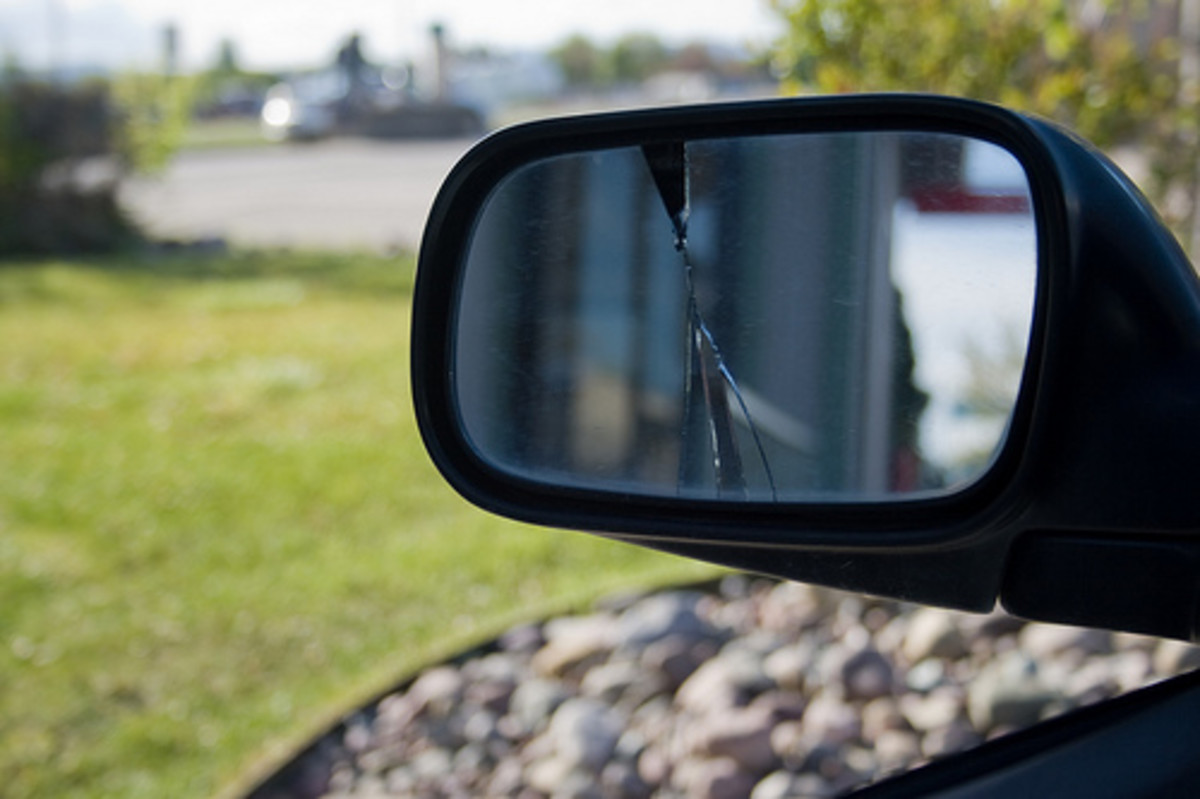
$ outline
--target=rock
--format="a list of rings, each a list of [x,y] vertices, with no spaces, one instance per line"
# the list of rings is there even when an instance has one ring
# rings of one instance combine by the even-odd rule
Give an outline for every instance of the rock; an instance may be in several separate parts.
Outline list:
[[[478,709],[469,712],[463,724],[463,737],[469,742],[484,742],[493,737],[499,735],[498,728],[498,718],[496,714],[486,709]]]
[[[965,718],[958,718],[945,726],[932,729],[922,737],[921,746],[923,756],[927,759],[933,759],[946,755],[967,750],[976,746],[982,742],[983,738],[971,725]]]
[[[637,773],[642,780],[653,789],[666,783],[671,776],[672,772],[671,759],[661,746],[652,745],[645,748],[639,756],[637,762]]]
[[[925,696],[912,694],[901,697],[899,704],[900,711],[911,727],[920,732],[929,732],[948,725],[964,715],[965,698],[961,689],[953,686],[947,686],[936,690]]]
[[[648,799],[652,794],[651,788],[640,776],[636,767],[632,763],[615,761],[608,763],[604,768],[600,776],[600,786],[602,790],[602,795],[607,799]]]
[[[676,693],[676,702],[681,708],[698,713],[705,713],[718,709],[745,705],[753,696],[772,687],[772,683],[763,670],[762,661],[748,651],[735,649],[727,650],[723,649],[719,655],[700,666],[680,687]]]
[[[533,761],[524,770],[524,782],[536,790],[547,795],[553,794],[567,779],[576,765],[566,758],[555,756],[552,756]]]
[[[438,716],[446,716],[461,700],[466,682],[457,668],[450,666],[441,666],[432,669],[419,676],[405,693],[412,717],[424,714]]]
[[[417,792],[418,779],[411,769],[404,767],[398,767],[388,771],[384,779],[384,790],[390,795],[410,795]]]
[[[619,760],[630,762],[635,762],[643,750],[648,746],[648,738],[640,731],[627,725],[618,739],[612,757]]]
[[[548,727],[547,735],[553,740],[556,753],[573,766],[584,766],[597,774],[612,754],[623,729],[623,722],[616,712],[602,703],[586,698],[573,698],[567,700],[555,711]]]
[[[840,675],[845,697],[850,700],[869,700],[891,695],[894,691],[895,675],[891,662],[883,654],[869,647],[852,654],[842,665]]]
[[[891,697],[881,697],[866,704],[863,708],[861,713],[862,739],[869,743],[876,741],[885,731],[901,730],[906,731],[912,729],[905,717],[901,712],[895,699]]]
[[[343,737],[343,744],[349,752],[356,754],[366,751],[372,744],[373,738],[370,726],[363,721],[361,717],[347,723]]]
[[[726,757],[737,763],[741,770],[754,774],[764,774],[777,765],[778,759],[771,745],[771,735],[775,720],[769,708],[760,705],[707,716],[697,731],[699,748],[702,753],[715,757]]]
[[[1068,708],[1140,686],[1157,673],[1163,676],[1200,665],[1200,649],[1181,643],[1026,623],[1002,615],[968,616],[739,576],[725,580],[723,594],[682,591],[627,596],[597,605],[597,612],[514,628],[484,653],[426,671],[409,686],[345,721],[342,729],[305,755],[322,788],[332,795],[509,796],[519,799],[639,799],[693,796],[826,797],[851,790],[890,771],[965,748]]]
[[[913,613],[911,618],[901,647],[901,651],[908,663],[917,663],[928,658],[955,659],[965,656],[968,650],[965,637],[960,629],[956,616],[947,611],[930,608],[921,608]]]
[[[783,721],[794,721],[802,718],[809,702],[801,693],[797,692],[777,690],[771,690],[759,695],[749,705],[749,709],[760,709],[766,712],[769,716],[773,725]]]
[[[1020,651],[1007,652],[995,661],[986,665],[968,688],[967,705],[970,718],[976,729],[985,732],[993,732],[998,728],[1021,728],[1029,726],[1038,721],[1044,711],[1059,697],[1044,686],[1038,675],[1036,664]]]
[[[917,735],[911,732],[897,729],[884,730],[875,741],[873,748],[881,773],[893,773],[911,768],[922,758],[921,742]]]
[[[705,595],[694,591],[670,591],[645,598],[629,607],[618,619],[615,634],[617,646],[629,648],[640,648],[669,636],[681,636],[694,639],[715,638],[719,633],[697,615],[696,608]]]
[[[904,640],[908,633],[912,610],[906,613],[901,613],[890,620],[884,627],[874,634],[872,639],[874,644],[880,651],[889,652],[899,652],[902,648]]]
[[[775,771],[765,777],[756,784],[750,795],[750,799],[789,799],[797,795],[794,788],[795,776],[786,771]]]
[[[877,775],[879,770],[879,764],[875,750],[855,744],[850,744],[841,749],[840,756],[845,767],[855,775],[851,783],[874,779]]]
[[[707,597],[697,608],[698,612],[726,637],[731,636],[741,636],[758,631],[759,603],[751,598],[725,598],[725,602],[718,597]]]
[[[543,646],[545,642],[540,625],[534,624],[523,624],[506,631],[498,640],[497,644],[502,651],[518,654],[530,654]]]
[[[686,763],[677,775],[680,780],[679,787],[685,791],[687,796],[697,799],[742,799],[750,795],[756,784],[758,778],[740,769],[737,763],[726,757],[711,760],[693,761]]]
[[[1172,640],[1164,640],[1158,643],[1153,655],[1153,666],[1156,673],[1160,676],[1171,676],[1200,668],[1200,647],[1182,641]]]
[[[658,685],[662,683],[661,679],[655,680],[653,675],[648,676],[637,662],[626,660],[614,660],[595,666],[587,671],[580,684],[580,693],[584,696],[591,697],[607,704],[616,704],[625,692],[635,685]],[[644,699],[658,691],[653,687]]]
[[[607,799],[597,782],[595,775],[579,770],[575,770],[568,773],[551,794],[552,799]]]
[[[487,790],[480,792],[490,796],[515,796],[520,790],[524,782],[524,769],[521,762],[514,758],[499,761],[487,779]]]
[[[789,643],[790,639],[773,632],[762,630],[752,630],[728,641],[722,649],[722,654],[733,656],[737,653],[749,655],[761,661]]]
[[[775,725],[771,732],[770,739],[772,750],[788,769],[797,770],[802,766],[809,753],[809,749],[804,727],[798,722],[782,722]]]
[[[531,666],[536,673],[543,676],[560,677],[577,668],[603,659],[612,648],[615,637],[616,626],[612,617],[600,615],[582,617],[572,617],[548,624],[544,627],[547,643],[533,655]]]
[[[917,663],[909,669],[905,677],[906,685],[913,691],[920,693],[928,693],[945,681],[946,677],[946,668],[943,661],[935,658],[928,658]]]
[[[785,632],[801,631],[819,622],[831,608],[832,604],[823,601],[824,595],[816,589],[805,584],[789,582],[780,582],[768,592],[760,604],[759,613],[761,627],[772,632]]]
[[[471,683],[467,688],[464,694],[464,701],[467,705],[480,708],[497,715],[502,715],[507,711],[516,683],[502,682],[482,681]]]
[[[1118,686],[1118,692],[1125,693],[1134,690],[1148,683],[1154,675],[1153,657],[1151,653],[1138,649],[1132,649],[1122,652],[1117,652],[1107,658],[1109,667]]]
[[[1084,663],[1081,667],[1067,674],[1063,682],[1063,691],[1080,705],[1090,704],[1104,697],[1114,695],[1121,690],[1111,658],[1093,658]]]
[[[798,691],[803,690],[808,680],[808,675],[815,665],[816,659],[816,648],[810,641],[801,641],[794,644],[780,647],[766,656],[763,663],[764,673],[780,687]]]
[[[1018,647],[1036,661],[1042,661],[1051,659],[1069,650],[1076,650],[1083,656],[1090,655],[1107,654],[1113,652],[1112,635],[1109,631],[1073,627],[1060,625],[1038,623],[1026,625],[1018,635]]]
[[[494,762],[486,748],[478,743],[472,743],[463,747],[456,752],[453,759],[452,769],[455,774],[470,773],[477,778],[482,777],[494,767]]]
[[[1004,636],[1017,634],[1029,623],[1010,615],[1001,610],[997,609],[987,615],[963,616],[963,629],[968,639],[975,638],[996,639]]]
[[[466,681],[507,684],[516,684],[529,677],[529,668],[525,659],[507,652],[495,652],[470,660],[462,665],[460,672]]]
[[[836,746],[858,739],[861,732],[861,721],[856,710],[843,702],[830,692],[824,690],[817,693],[810,702],[800,723],[805,740],[811,747],[821,743]]]
[[[815,774],[802,774],[795,777],[792,783],[792,792],[790,796],[794,799],[829,799],[837,794],[836,788],[826,780]]]
[[[508,717],[516,723],[515,735],[528,735],[540,730],[548,721],[555,710],[572,695],[560,682],[539,678],[535,678],[524,682],[515,689],[510,701]]]
[[[670,734],[675,725],[677,716],[676,709],[669,697],[664,695],[659,695],[644,703],[632,713],[627,731],[635,732],[646,741],[654,741],[665,740]]]
[[[450,773],[454,757],[446,749],[437,748],[430,748],[414,756],[408,764],[408,769],[420,780],[433,780],[443,775]]]
[[[721,598],[728,601],[749,599],[762,587],[770,588],[774,582],[742,573],[733,573],[725,576],[720,579],[718,587],[718,593]]]
[[[719,650],[718,644],[712,640],[698,640],[680,635],[672,635],[649,644],[642,652],[641,661],[646,669],[662,674],[666,681],[666,687],[672,689],[677,688],[694,673],[699,666],[713,657]]]
[[[1148,635],[1125,632],[1112,632],[1112,639],[1113,647],[1115,651],[1139,650],[1152,653],[1159,644],[1161,639]]]

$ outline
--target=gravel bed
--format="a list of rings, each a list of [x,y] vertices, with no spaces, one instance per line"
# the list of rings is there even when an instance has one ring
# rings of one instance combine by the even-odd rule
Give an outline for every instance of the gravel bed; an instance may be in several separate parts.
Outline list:
[[[704,589],[676,589],[604,601],[590,612],[514,628],[477,653],[423,672],[405,688],[356,713],[255,792],[255,799],[294,797],[485,796],[620,799],[651,797],[830,797],[1071,709],[1200,666],[1200,649],[1181,643],[1130,635],[1023,622],[1001,614],[962,614],[855,596],[799,584],[736,576]]]

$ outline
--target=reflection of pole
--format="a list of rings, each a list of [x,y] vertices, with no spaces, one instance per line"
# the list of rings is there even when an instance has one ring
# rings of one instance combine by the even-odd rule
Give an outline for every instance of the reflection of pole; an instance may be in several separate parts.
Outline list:
[[[864,291],[865,310],[863,352],[864,366],[861,449],[858,487],[867,493],[881,494],[889,491],[892,460],[891,429],[896,409],[893,394],[893,359],[895,347],[895,307],[891,277],[892,215],[899,192],[899,147],[895,136],[877,135],[862,138],[863,178],[867,183],[861,196],[864,225],[862,230],[867,268]]]

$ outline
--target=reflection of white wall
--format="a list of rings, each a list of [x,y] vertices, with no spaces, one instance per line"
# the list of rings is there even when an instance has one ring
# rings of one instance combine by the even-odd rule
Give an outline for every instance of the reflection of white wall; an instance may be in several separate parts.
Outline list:
[[[921,214],[902,202],[895,210],[893,254],[894,281],[903,294],[904,313],[911,330],[916,361],[916,381],[931,397],[921,425],[921,448],[926,460],[952,473],[962,460],[992,449],[1002,436],[1005,419],[969,413],[963,406],[970,374],[969,351],[973,348],[999,361],[1014,343],[1024,351],[1028,340],[1037,275],[1036,234],[1032,214]],[[1016,372],[1010,389],[1015,400],[1020,374]]]

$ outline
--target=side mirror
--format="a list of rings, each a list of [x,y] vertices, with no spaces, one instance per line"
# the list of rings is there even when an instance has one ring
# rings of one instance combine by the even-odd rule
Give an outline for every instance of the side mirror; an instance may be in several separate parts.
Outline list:
[[[1200,442],[1200,292],[1188,261],[1126,178],[1086,145],[1048,124],[979,103],[935,97],[865,96],[658,110],[537,123],[503,132],[476,146],[452,172],[435,204],[422,248],[414,305],[413,376],[418,422],[433,460],[462,495],[488,509],[528,521],[592,531],[713,562],[859,591],[965,609],[989,610],[998,598],[1022,616],[1193,638],[1197,631],[1200,515],[1190,454]]]

